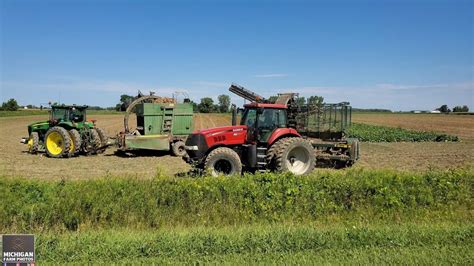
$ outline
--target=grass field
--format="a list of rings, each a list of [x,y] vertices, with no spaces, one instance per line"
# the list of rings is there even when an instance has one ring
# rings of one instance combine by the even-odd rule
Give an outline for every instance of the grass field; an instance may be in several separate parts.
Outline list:
[[[254,176],[208,178],[172,177],[175,173],[187,171],[188,167],[181,159],[162,153],[154,153],[139,157],[117,157],[110,148],[104,155],[63,159],[51,159],[44,156],[27,154],[25,145],[18,142],[25,135],[28,123],[48,118],[44,115],[13,117],[0,117],[0,184],[0,233],[34,233],[37,238],[38,263],[87,263],[200,264],[205,263],[256,264],[474,264],[473,196],[474,192],[474,138],[473,134],[474,116],[456,116],[405,114],[355,114],[353,120],[367,124],[409,129],[433,131],[460,136],[460,142],[364,142],[361,146],[361,158],[351,170],[316,169],[309,177],[266,174]],[[112,137],[123,128],[123,115],[92,114],[88,117],[94,119]],[[195,128],[200,129],[231,124],[229,115],[209,114],[195,114]]]
[[[107,177],[99,179],[60,181],[2,177],[0,183],[0,192],[3,198],[0,204],[0,232],[33,232],[37,237],[38,262],[98,262],[185,263],[207,262],[212,263],[267,263],[274,262],[298,264],[314,261],[329,263],[455,263],[468,264],[473,261],[474,234],[472,189],[474,172],[470,169],[443,171],[413,172],[360,170],[354,169],[347,171],[325,171],[302,177],[287,175],[262,174],[254,176],[231,177],[176,178],[159,175],[147,180],[132,178]]]

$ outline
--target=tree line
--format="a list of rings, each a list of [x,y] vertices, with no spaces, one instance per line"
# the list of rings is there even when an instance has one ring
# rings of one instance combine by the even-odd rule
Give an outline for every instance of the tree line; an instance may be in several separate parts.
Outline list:
[[[210,97],[205,97],[201,98],[199,103],[191,101],[194,112],[205,113],[226,113],[230,112],[231,103],[230,96],[223,94],[217,97],[217,103]],[[90,106],[89,110],[108,110],[125,111],[128,106],[136,97],[124,94],[120,96],[120,102],[113,107],[104,108],[99,106]],[[296,101],[300,105],[306,104],[319,105],[324,104],[324,98],[320,96],[311,96],[307,98],[303,97],[298,97]],[[443,113],[448,113],[452,112],[456,113],[461,112],[469,112],[469,109],[467,105],[454,106],[452,110],[445,104],[435,109]],[[15,111],[22,108],[14,98],[12,98],[0,105],[0,111]],[[360,110],[378,112],[391,112],[391,110],[383,109],[361,109],[353,108],[354,111]],[[277,100],[278,96],[270,96],[267,101],[274,103]],[[43,109],[30,104],[25,106],[29,109]]]
[[[448,107],[449,106],[445,104],[440,107],[436,109],[442,113],[459,112],[469,112],[469,109],[467,105],[459,106],[454,106],[452,110]]]

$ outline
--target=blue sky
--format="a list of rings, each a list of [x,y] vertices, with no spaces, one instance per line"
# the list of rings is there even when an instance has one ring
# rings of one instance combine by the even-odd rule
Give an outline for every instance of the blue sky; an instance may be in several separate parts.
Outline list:
[[[49,101],[106,106],[114,106],[121,94],[135,94],[138,89],[144,92],[151,90],[162,96],[170,96],[173,91],[185,89],[194,100],[226,93],[230,83],[235,82],[266,96],[288,91],[299,92],[302,96],[321,95],[329,102],[350,101],[353,106],[364,108],[387,108],[395,110],[432,109],[442,104],[455,105],[467,104],[473,110],[474,72],[473,27],[474,1],[213,1],[47,1],[22,1],[0,0],[1,18],[1,101],[14,97],[21,104],[43,104]],[[232,95],[233,102],[241,104],[241,100]]]

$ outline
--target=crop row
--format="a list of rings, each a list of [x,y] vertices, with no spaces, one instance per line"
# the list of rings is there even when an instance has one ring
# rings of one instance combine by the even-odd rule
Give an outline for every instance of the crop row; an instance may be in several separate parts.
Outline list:
[[[352,125],[348,131],[348,136],[350,137],[357,138],[361,141],[370,142],[424,142],[428,141],[433,142],[459,141],[459,137],[455,136],[433,132],[418,131],[399,128],[372,125],[357,123],[352,123]]]

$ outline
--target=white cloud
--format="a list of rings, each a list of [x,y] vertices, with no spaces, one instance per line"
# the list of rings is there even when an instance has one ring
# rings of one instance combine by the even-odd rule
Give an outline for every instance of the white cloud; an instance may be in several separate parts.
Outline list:
[[[254,77],[259,78],[273,78],[286,77],[289,75],[287,74],[279,73],[276,73],[272,74],[264,74],[254,75]]]

